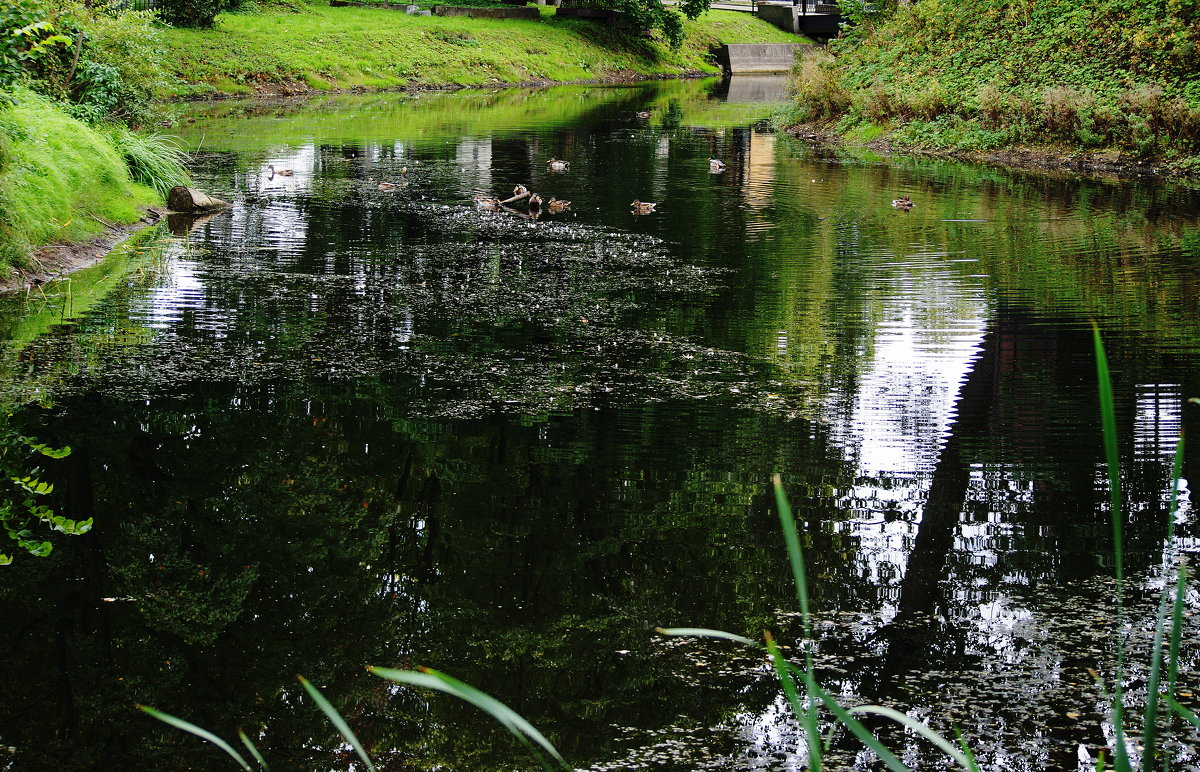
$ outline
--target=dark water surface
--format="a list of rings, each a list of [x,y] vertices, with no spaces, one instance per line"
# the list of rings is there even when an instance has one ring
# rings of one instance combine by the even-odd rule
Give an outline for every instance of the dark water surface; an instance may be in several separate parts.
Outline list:
[[[362,667],[432,665],[482,688],[526,715],[582,770],[801,770],[802,743],[769,669],[733,644],[661,638],[655,626],[711,627],[796,644],[801,632],[769,483],[779,471],[799,517],[811,575],[820,681],[844,702],[897,706],[949,734],[958,725],[988,770],[1076,769],[1106,744],[1102,696],[1088,669],[1113,679],[1113,557],[1089,324],[1100,324],[1113,366],[1126,504],[1131,709],[1144,697],[1148,628],[1165,561],[1197,551],[1197,524],[1187,491],[1200,457],[1187,450],[1177,549],[1163,548],[1171,457],[1181,428],[1196,427],[1200,384],[1200,192],[1153,182],[1090,181],[932,161],[838,157],[766,130],[762,85],[674,82],[629,87],[342,97],[273,104],[231,102],[190,108],[179,131],[195,155],[196,187],[233,202],[232,210],[172,236],[163,226],[88,274],[4,303],[3,389],[13,429],[74,451],[44,466],[63,511],[96,520],[90,535],[53,538],[54,553],[0,567],[0,770],[233,769],[218,750],[134,711],[150,703],[230,738],[245,727],[277,770],[362,768],[294,680],[303,673],[339,707],[384,769],[530,770],[536,763],[485,716],[448,698],[390,686]],[[573,204],[560,214],[480,210],[472,195],[508,196],[517,183]],[[920,769],[945,768],[921,741],[881,728],[890,745]],[[875,768],[855,740],[834,736],[832,767]],[[1182,683],[1196,686],[1200,632],[1187,622]],[[1179,729],[1177,755],[1194,765],[1197,736]],[[655,214],[634,216],[632,200],[658,202]],[[890,205],[901,193],[917,202],[908,213]],[[710,153],[729,165],[710,175]]]

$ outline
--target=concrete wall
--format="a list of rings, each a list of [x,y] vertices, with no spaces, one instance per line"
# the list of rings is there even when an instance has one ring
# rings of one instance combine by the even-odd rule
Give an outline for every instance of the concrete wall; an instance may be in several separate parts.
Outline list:
[[[625,22],[624,14],[613,10],[582,7],[566,7],[560,6],[555,13],[558,18],[571,18],[593,20],[613,26],[622,26]]]
[[[836,5],[820,3],[809,3],[807,7],[808,12],[804,13],[804,7],[787,2],[771,2],[757,3],[756,16],[788,32],[807,36],[811,38],[826,40],[837,36],[842,18]]]
[[[798,8],[790,4],[761,3],[757,5],[756,17],[766,21],[783,30],[795,34],[801,34],[798,22],[799,15]]]
[[[717,52],[718,60],[726,71],[733,74],[741,73],[784,72],[790,71],[795,61],[796,53],[800,50],[814,47],[804,44],[725,44]]]
[[[535,7],[486,8],[474,7],[463,7],[436,5],[433,9],[433,16],[463,16],[475,18],[539,18],[540,14],[539,10]]]

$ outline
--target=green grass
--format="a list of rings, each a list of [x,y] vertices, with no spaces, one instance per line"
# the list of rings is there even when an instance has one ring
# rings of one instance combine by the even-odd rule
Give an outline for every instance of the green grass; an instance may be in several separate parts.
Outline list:
[[[687,37],[681,48],[673,50],[661,42],[618,31],[592,22],[558,19],[549,11],[539,19],[477,19],[410,16],[391,10],[310,5],[299,13],[221,14],[213,30],[164,29],[164,58],[182,84],[178,94],[212,91],[247,94],[257,87],[299,83],[321,89],[457,86],[482,86],[506,83],[564,82],[718,72],[708,48],[719,43],[797,42],[798,38],[743,13],[712,11],[685,25]]]
[[[23,89],[15,90],[15,103],[0,110],[0,269],[25,264],[33,247],[50,243],[83,241],[110,226],[135,222],[141,217],[142,208],[159,200],[152,189],[131,181],[126,164],[106,134],[75,120],[46,99]]]

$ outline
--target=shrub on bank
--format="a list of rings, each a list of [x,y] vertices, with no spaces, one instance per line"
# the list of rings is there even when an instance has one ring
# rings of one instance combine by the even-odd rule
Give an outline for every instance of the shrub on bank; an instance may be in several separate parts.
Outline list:
[[[907,122],[954,125],[967,122],[982,130],[1002,130],[1011,142],[1056,143],[1085,148],[1112,148],[1143,155],[1176,155],[1200,152],[1200,58],[1200,7],[1193,3],[1146,4],[1135,8],[1115,0],[1101,0],[1083,5],[1065,0],[960,0],[926,0],[908,5],[882,5],[850,34],[830,45],[836,60],[803,65],[794,77],[798,103],[791,116],[806,120],[834,117],[846,124],[867,123],[898,126]],[[843,106],[830,117],[830,103]],[[937,144],[954,144],[944,135]]]

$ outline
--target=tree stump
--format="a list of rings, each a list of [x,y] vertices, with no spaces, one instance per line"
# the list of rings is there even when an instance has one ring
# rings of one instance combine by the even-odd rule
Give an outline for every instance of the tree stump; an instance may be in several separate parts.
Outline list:
[[[214,198],[198,190],[184,186],[175,186],[169,192],[167,198],[168,209],[175,212],[191,213],[206,212],[230,206],[229,202]]]

